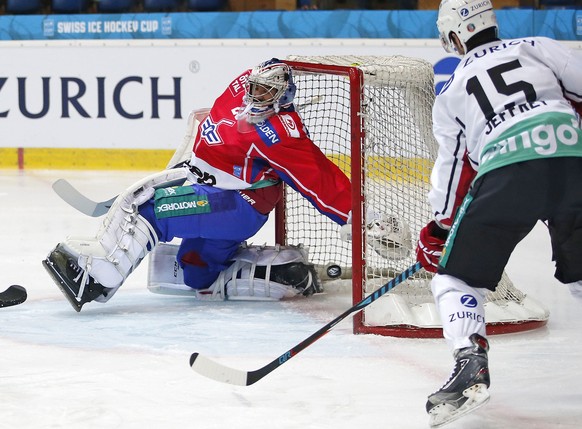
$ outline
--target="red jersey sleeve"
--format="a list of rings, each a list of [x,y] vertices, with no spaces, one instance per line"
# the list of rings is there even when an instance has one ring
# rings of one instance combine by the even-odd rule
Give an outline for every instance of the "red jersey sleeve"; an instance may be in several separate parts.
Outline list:
[[[348,214],[351,209],[351,183],[349,179],[313,142],[308,135],[300,116],[295,112],[281,112],[256,128],[262,143],[256,146],[259,151],[265,151],[262,155],[280,178],[304,197],[319,211],[341,225],[347,222]]]

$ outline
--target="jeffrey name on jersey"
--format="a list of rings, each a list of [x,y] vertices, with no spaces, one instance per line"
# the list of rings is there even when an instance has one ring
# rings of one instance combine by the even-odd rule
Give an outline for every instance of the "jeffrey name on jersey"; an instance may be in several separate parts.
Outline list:
[[[542,106],[547,106],[546,102],[542,100],[532,102],[526,102],[514,105],[507,106],[506,110],[503,111],[497,114],[487,121],[485,134],[488,135],[497,127],[502,124],[508,119],[513,118],[522,113],[524,113]]]

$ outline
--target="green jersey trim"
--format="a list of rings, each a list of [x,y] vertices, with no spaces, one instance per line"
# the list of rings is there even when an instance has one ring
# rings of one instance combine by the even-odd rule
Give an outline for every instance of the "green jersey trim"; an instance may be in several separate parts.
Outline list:
[[[515,163],[531,160],[554,157],[582,157],[582,131],[579,127],[577,118],[572,114],[553,112],[547,112],[522,121],[503,132],[498,138],[486,144],[480,157],[480,166],[476,179],[492,170]]]
[[[155,216],[159,219],[196,214],[211,213],[211,207],[209,203],[207,195],[198,195],[193,188],[189,186],[184,187],[170,188],[165,188],[157,189],[154,194],[155,206]]]
[[[440,266],[446,267],[450,250],[454,243],[459,225],[469,206],[473,200],[472,194],[467,194],[464,199],[461,205],[457,211],[456,215],[446,240],[444,246],[439,262]]]

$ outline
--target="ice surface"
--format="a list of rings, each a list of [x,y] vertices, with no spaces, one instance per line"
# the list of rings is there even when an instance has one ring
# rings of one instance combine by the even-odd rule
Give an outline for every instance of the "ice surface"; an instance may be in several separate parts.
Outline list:
[[[427,397],[447,379],[453,362],[444,340],[415,340],[351,334],[351,322],[347,319],[320,340],[253,386],[243,387],[220,384],[194,373],[188,365],[190,354],[197,351],[224,364],[242,369],[257,369],[288,350],[351,306],[350,297],[343,288],[329,286],[326,294],[307,299],[278,303],[252,302],[199,303],[186,298],[151,295],[146,288],[146,261],[108,304],[88,303],[80,314],[74,311],[39,263],[54,246],[68,235],[95,234],[100,220],[84,216],[62,202],[51,190],[52,181],[64,177],[93,199],[107,199],[150,172],[2,171],[0,191],[2,238],[0,252],[3,289],[13,283],[27,287],[29,298],[23,305],[0,309],[0,428],[115,428],[280,429],[426,428],[428,419],[423,408]],[[484,408],[446,427],[453,429],[542,429],[582,427],[582,302],[573,299],[566,288],[553,279],[548,237],[541,223],[519,246],[507,270],[517,287],[548,305],[552,315],[546,328],[533,332],[490,337],[491,402]],[[271,229],[266,227],[253,242],[272,244]]]

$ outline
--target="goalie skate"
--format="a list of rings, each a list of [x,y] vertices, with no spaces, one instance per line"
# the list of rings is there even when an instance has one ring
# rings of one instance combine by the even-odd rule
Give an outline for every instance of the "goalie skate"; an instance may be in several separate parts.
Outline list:
[[[43,265],[64,295],[76,311],[80,312],[83,305],[88,302],[95,300],[98,297],[106,294],[107,289],[98,283],[81,268],[78,265],[76,260],[65,248],[63,244],[58,244],[54,250],[50,253],[46,259],[42,261]]]
[[[429,425],[433,428],[441,427],[477,409],[486,403],[490,397],[488,390],[490,383],[487,354],[488,348],[488,343],[486,339],[477,334],[473,334],[470,338],[474,345],[458,350],[455,356],[456,364],[451,377],[440,390],[429,396],[426,406],[429,417]]]

